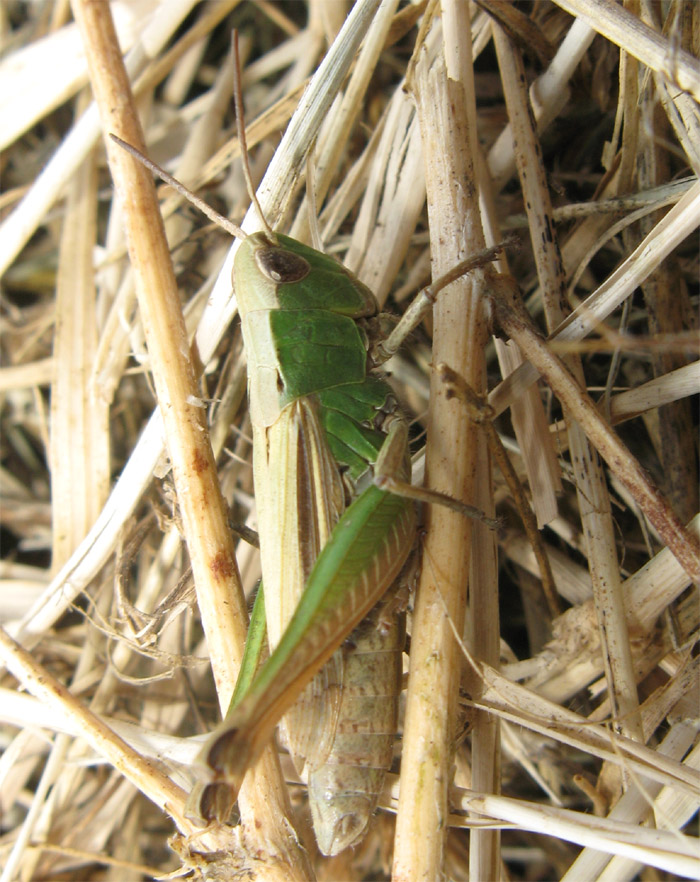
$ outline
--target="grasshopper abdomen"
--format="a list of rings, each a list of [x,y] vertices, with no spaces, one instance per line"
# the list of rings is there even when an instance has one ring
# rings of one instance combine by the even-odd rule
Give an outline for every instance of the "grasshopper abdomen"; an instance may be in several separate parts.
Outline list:
[[[310,759],[307,779],[311,812],[318,846],[322,853],[331,856],[360,841],[367,828],[383,788],[386,772],[391,766],[398,715],[405,627],[404,615],[396,616],[388,626],[378,625],[383,605],[381,603],[352,633],[341,649],[343,670],[342,683],[334,736],[325,757]]]

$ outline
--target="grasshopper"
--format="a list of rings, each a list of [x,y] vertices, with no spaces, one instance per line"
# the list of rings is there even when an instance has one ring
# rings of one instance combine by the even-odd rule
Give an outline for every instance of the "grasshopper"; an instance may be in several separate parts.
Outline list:
[[[234,278],[248,360],[250,408],[254,442],[254,474],[271,656],[234,696],[228,717],[214,733],[199,757],[210,783],[197,791],[197,808],[204,818],[226,819],[245,772],[268,743],[281,716],[286,713],[287,739],[299,771],[307,780],[314,830],[322,853],[333,855],[358,841],[364,834],[392,759],[393,736],[396,730],[403,640],[401,629],[377,625],[378,612],[362,621],[400,575],[414,543],[416,524],[415,502],[402,492],[411,475],[406,426],[386,380],[377,375],[369,351],[377,305],[370,291],[334,260],[288,237],[266,231],[245,238],[235,257]],[[460,267],[458,275],[494,257],[493,249]],[[400,327],[395,338],[384,346],[388,356],[407,331]],[[307,683],[325,665],[298,701]]]
[[[412,547],[417,523],[413,502],[370,484],[357,493],[376,468],[409,479],[407,432],[386,380],[367,372],[367,343],[377,307],[371,292],[332,259],[285,236],[265,232],[245,238],[235,257],[234,278],[248,361],[250,409],[254,443],[254,472],[269,639],[273,652],[202,756],[215,781],[225,775],[223,806],[218,805],[221,788],[205,789],[199,808],[204,816],[225,817],[242,774],[269,740],[281,714],[287,710],[283,727],[298,770],[308,783],[315,835],[324,854],[335,854],[360,838],[374,809],[385,771],[391,763],[397,715],[402,643],[394,627],[386,632],[367,623],[338,649],[397,578]],[[376,689],[377,670],[389,673],[379,679],[381,695],[363,694]],[[304,688],[326,661],[324,669]]]
[[[333,258],[269,228],[258,204],[247,165],[239,73],[235,90],[239,134],[249,190],[265,231],[248,235],[223,218],[214,218],[242,240],[235,258],[233,276],[248,363],[248,393],[254,445],[254,472],[264,587],[255,606],[242,671],[227,715],[201,751],[197,762],[202,779],[190,796],[190,813],[206,820],[227,821],[244,775],[270,741],[281,718],[296,768],[307,784],[315,834],[321,851],[332,856],[363,838],[391,762],[398,717],[403,629],[398,621],[390,628],[378,612],[366,619],[386,591],[397,582],[415,542],[416,520],[415,502],[409,497],[410,467],[407,426],[386,380],[377,371],[428,311],[440,289],[464,273],[493,259],[498,249],[490,249],[458,267],[419,295],[418,305],[383,343],[378,340],[378,305],[371,291]],[[185,188],[128,145],[118,142],[212,217],[214,213]],[[261,665],[264,622],[272,654]]]
[[[414,543],[416,524],[415,501],[396,492],[410,477],[407,427],[386,380],[367,367],[371,333],[378,308],[372,293],[336,261],[288,237],[268,232],[249,235],[239,247],[234,264],[234,278],[248,360],[250,413],[253,424],[255,493],[257,498],[267,624],[272,654],[243,689],[236,691],[229,714],[202,751],[199,760],[211,782],[197,792],[198,811],[206,818],[226,819],[246,769],[256,760],[284,713],[288,742],[298,769],[307,781],[316,838],[324,854],[335,854],[362,838],[391,762],[397,719],[402,639],[400,630],[377,626],[376,616],[362,621],[400,575]],[[469,267],[484,262],[481,254]]]

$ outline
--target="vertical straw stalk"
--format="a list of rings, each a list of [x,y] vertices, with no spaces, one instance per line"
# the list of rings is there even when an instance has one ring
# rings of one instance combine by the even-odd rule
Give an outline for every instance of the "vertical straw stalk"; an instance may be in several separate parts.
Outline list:
[[[470,602],[480,611],[480,628],[470,631],[470,643],[478,657],[498,665],[498,618],[493,545],[487,531],[447,510],[432,505],[428,514],[422,567],[414,611],[409,682],[402,759],[402,772],[394,860],[395,880],[434,879],[441,873],[445,833],[424,838],[415,835],[418,828],[446,831],[447,797],[453,757],[456,703],[460,668],[460,650],[452,635],[451,621],[460,635],[464,625],[467,581],[471,588]],[[467,3],[445,3],[443,21],[417,50],[411,81],[422,133],[431,237],[432,270],[434,278],[485,244],[477,207],[475,106],[468,7]],[[474,502],[488,513],[492,511],[489,460],[483,437],[464,411],[446,392],[435,369],[432,375],[426,458],[426,481],[429,486]],[[445,362],[479,390],[484,387],[485,274],[478,272],[453,284],[442,294],[434,311],[433,363]],[[474,721],[474,786],[490,792],[497,786],[498,725],[489,715],[477,714]],[[472,866],[480,878],[495,877],[498,833],[482,833],[472,839]],[[469,580],[470,564],[482,569],[477,578]]]

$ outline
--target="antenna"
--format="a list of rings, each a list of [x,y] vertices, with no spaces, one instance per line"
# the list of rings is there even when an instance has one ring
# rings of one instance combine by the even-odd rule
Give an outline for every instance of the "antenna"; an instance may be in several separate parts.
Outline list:
[[[225,229],[231,236],[246,239],[249,235],[227,218],[216,211],[202,199],[174,178],[163,169],[143,154],[136,148],[110,132],[111,139],[174,189],[215,223]]]
[[[238,38],[238,33],[235,29],[232,34],[233,40],[234,78],[233,87],[237,129],[244,175],[249,196],[255,208],[260,220],[268,235],[275,242],[276,237],[263,212],[255,191],[249,164],[247,143],[246,139],[242,89],[242,77]]]

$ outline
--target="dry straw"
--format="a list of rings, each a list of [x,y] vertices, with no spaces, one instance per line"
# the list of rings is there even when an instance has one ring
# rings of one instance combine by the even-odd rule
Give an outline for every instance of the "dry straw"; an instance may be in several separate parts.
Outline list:
[[[1,397],[3,558],[0,564],[2,882],[19,879],[156,877],[186,868],[196,876],[262,879],[633,879],[642,872],[698,879],[698,663],[691,653],[700,622],[697,436],[697,227],[700,216],[700,7],[678,1],[663,5],[595,0],[515,4],[478,0],[273,3],[269,2],[4,3],[0,122],[4,151],[0,259],[3,276]],[[247,58],[243,84],[251,162],[264,212],[273,225],[307,240],[315,233],[396,312],[423,283],[517,227],[522,245],[496,265],[452,284],[440,297],[433,318],[390,363],[396,395],[426,433],[425,483],[502,516],[498,535],[436,506],[424,516],[421,572],[411,606],[407,690],[396,764],[364,843],[332,860],[317,855],[303,793],[284,751],[269,749],[241,790],[238,824],[200,831],[184,813],[194,755],[229,700],[245,635],[245,600],[260,573],[255,551],[233,537],[227,519],[255,524],[243,368],[230,276],[234,248],[165,189],[159,205],[148,174],[104,137],[111,131],[142,148],[249,231],[259,224],[248,208],[231,110],[230,32],[237,26]],[[488,401],[524,494],[513,494],[492,464],[498,458],[462,400],[459,376]],[[533,507],[526,530],[513,496]]]

